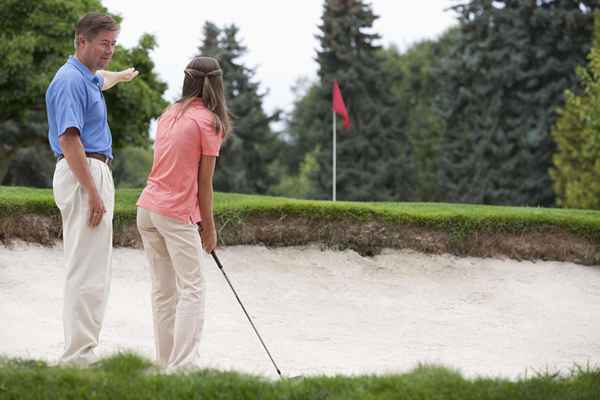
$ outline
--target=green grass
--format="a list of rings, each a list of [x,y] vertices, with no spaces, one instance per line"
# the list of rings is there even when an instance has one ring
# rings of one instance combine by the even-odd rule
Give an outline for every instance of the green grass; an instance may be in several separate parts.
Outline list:
[[[420,366],[408,373],[396,375],[329,376],[317,376],[300,379],[271,379],[233,372],[210,370],[199,370],[186,375],[165,375],[154,373],[150,362],[135,355],[124,353],[104,360],[96,366],[85,369],[48,366],[45,362],[25,360],[0,359],[0,399],[8,399],[168,399],[345,399],[437,399],[512,399],[544,400],[559,399],[598,399],[600,395],[600,370],[576,368],[566,376],[547,373],[517,380],[490,378],[465,379],[460,373],[446,368],[434,366]]]
[[[412,224],[451,232],[459,237],[466,236],[475,231],[509,232],[516,233],[556,228],[574,233],[600,244],[600,211],[586,210],[491,206],[464,204],[432,203],[371,203],[316,201],[300,200],[276,197],[221,193],[215,193],[215,215],[222,220],[240,221],[249,216],[301,216],[315,219],[333,221],[341,219],[348,219],[358,221],[371,221],[376,220],[389,223]],[[45,215],[57,215],[58,211],[55,207],[50,189],[38,189],[15,187],[0,187],[0,217],[29,213]],[[116,198],[115,220],[116,225],[133,223],[135,219],[135,204],[141,189],[122,189],[117,191]]]

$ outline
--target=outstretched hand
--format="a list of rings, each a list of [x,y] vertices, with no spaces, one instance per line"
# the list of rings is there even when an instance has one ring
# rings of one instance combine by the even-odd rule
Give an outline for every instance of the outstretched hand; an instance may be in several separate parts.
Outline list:
[[[102,89],[103,91],[107,90],[111,88],[117,84],[123,82],[128,82],[132,80],[139,75],[139,73],[135,68],[131,67],[120,71],[112,71],[100,70],[96,72],[103,77],[103,84]]]
[[[117,72],[118,76],[118,80],[121,82],[127,82],[132,80],[136,77],[138,76],[139,72],[133,67],[131,67],[124,70]]]

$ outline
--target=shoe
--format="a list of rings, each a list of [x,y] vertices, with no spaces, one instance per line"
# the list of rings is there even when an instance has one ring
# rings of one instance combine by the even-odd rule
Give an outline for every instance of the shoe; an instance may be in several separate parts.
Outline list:
[[[185,364],[187,365],[173,366],[166,366],[168,367],[162,369],[162,373],[167,375],[176,374],[188,374],[193,372],[197,370],[199,368],[198,367],[192,364]]]
[[[82,368],[86,368],[91,367],[100,361],[99,357],[92,351],[90,351],[74,356],[66,358],[61,358],[59,362],[59,366],[65,366]]]

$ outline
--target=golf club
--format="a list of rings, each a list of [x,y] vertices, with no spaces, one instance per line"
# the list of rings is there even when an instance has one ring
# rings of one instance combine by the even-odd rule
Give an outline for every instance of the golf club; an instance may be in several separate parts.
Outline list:
[[[218,267],[222,273],[233,292],[237,300],[245,314],[265,350],[274,366],[280,378],[284,378],[283,377],[278,367],[266,346],[258,331],[241,301],[233,286],[224,270],[223,266],[217,256],[214,250],[211,253],[211,255],[215,261]]]

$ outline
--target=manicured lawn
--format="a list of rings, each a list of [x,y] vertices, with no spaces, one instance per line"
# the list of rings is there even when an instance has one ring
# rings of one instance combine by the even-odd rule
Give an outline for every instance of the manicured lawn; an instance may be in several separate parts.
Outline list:
[[[215,193],[215,213],[218,217],[240,219],[248,216],[275,215],[290,215],[329,220],[345,219],[361,221],[374,220],[401,224],[407,223],[455,232],[468,232],[479,230],[498,232],[524,232],[552,228],[562,229],[592,240],[600,244],[600,211],[586,210],[491,206],[464,204],[432,203],[371,203],[316,201],[300,200],[277,197],[222,193]],[[47,215],[56,215],[58,211],[53,203],[51,190],[0,186],[0,217],[28,213]],[[135,223],[135,204],[141,189],[122,189],[117,191],[115,217],[118,223]]]
[[[496,378],[465,379],[460,373],[446,368],[431,366],[421,366],[408,373],[395,375],[338,376],[330,377],[321,376],[298,379],[269,380],[265,378],[237,373],[212,370],[202,370],[186,375],[162,375],[153,372],[150,362],[132,354],[121,354],[105,360],[97,366],[86,369],[49,367],[43,362],[5,359],[0,362],[0,399],[137,399],[233,399],[341,399],[414,399],[427,400],[458,399],[462,400],[477,399],[545,400],[558,399],[598,399],[600,392],[600,370],[575,368],[569,376],[559,376],[547,373],[513,381]]]

